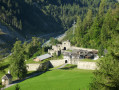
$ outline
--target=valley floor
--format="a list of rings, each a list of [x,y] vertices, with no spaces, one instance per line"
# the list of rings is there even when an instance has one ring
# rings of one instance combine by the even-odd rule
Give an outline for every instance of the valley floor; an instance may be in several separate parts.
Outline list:
[[[89,83],[90,83],[92,79],[91,77],[93,77],[92,71],[88,70],[80,70],[75,68],[75,69],[70,70],[66,70],[60,69],[59,71],[59,69],[51,71],[47,71],[47,72],[40,75],[26,80],[20,83],[19,84],[21,90],[80,90],[78,89],[83,90],[88,90],[89,88]],[[15,85],[8,88],[4,89],[7,90],[15,90],[15,86]]]

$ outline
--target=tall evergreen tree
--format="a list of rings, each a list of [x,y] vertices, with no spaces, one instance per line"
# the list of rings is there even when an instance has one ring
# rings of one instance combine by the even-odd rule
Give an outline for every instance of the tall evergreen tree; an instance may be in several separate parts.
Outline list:
[[[25,77],[27,73],[25,61],[24,56],[24,49],[22,45],[21,41],[16,41],[16,44],[15,42],[14,46],[12,50],[12,54],[10,62],[10,71],[12,75],[19,78],[20,79],[24,78]]]
[[[115,27],[114,29],[114,33],[112,34],[114,34],[111,40],[111,43],[108,44],[108,54],[103,58],[99,61],[97,65],[98,65],[98,71],[97,69],[94,73],[94,79],[92,84],[91,82],[91,90],[119,90],[119,82],[118,84],[119,80],[119,35],[118,37],[119,33],[118,31]],[[116,10],[114,10],[112,11],[113,17],[114,19],[112,20],[117,22],[118,23],[114,26],[117,27],[119,20],[119,6],[117,6]]]

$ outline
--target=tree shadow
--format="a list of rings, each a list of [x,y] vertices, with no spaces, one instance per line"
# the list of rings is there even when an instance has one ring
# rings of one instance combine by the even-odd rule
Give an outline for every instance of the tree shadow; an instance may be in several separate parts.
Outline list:
[[[28,74],[27,73],[27,77],[23,79],[19,80],[19,79],[12,82],[12,84],[16,84],[26,80],[40,75],[46,72],[47,71],[35,71],[33,72],[32,72]]]
[[[0,70],[3,70],[9,67],[10,64],[7,64],[2,66],[1,65]]]
[[[73,69],[77,67],[77,65],[72,65],[70,66],[66,66],[60,69],[66,70],[70,70]]]

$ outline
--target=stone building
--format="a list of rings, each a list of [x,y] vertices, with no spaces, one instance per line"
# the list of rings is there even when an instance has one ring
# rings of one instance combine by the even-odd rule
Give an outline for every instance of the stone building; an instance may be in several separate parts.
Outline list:
[[[12,78],[11,74],[5,74],[2,78],[2,85],[6,86],[7,85],[11,84],[12,82]]]
[[[49,53],[53,56],[54,53],[56,53],[56,55],[60,55],[62,53],[64,57],[65,63],[72,64],[77,64],[79,60],[84,59],[91,59],[95,60],[99,58],[96,56],[98,56],[97,52],[98,54],[98,50],[93,49],[89,49],[77,47],[71,46],[70,42],[69,41],[65,41],[63,42],[62,43],[62,44],[53,45],[52,48],[53,49],[48,50],[48,54]],[[72,51],[67,51],[67,50],[71,50]]]
[[[43,61],[44,60],[52,57],[52,55],[48,54],[43,54],[45,55],[38,56],[33,60],[38,62],[39,61]]]
[[[57,53],[55,54],[59,56],[63,50],[69,50],[71,47],[71,45],[69,41],[65,41],[63,42],[62,43],[62,44],[53,45],[51,50],[50,48],[48,51],[48,54],[49,52],[52,56],[54,53]]]
[[[63,43],[62,41],[61,49],[64,50],[69,50],[71,47],[71,45],[69,41],[64,41]]]
[[[73,50],[72,52],[65,52],[63,53],[64,57],[65,63],[72,64],[77,64],[79,60],[80,61],[82,59],[94,59],[97,55],[97,51],[93,51],[81,50],[79,49],[80,50],[75,49],[77,50]]]

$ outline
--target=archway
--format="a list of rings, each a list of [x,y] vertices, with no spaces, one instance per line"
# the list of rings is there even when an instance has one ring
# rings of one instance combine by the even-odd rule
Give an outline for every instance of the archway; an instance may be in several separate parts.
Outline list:
[[[65,63],[68,63],[67,59],[66,61],[65,59]]]
[[[64,47],[64,50],[66,50],[66,47]]]

